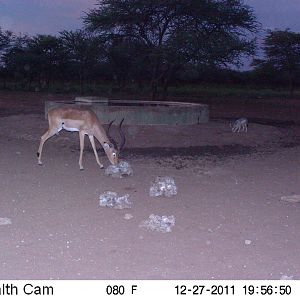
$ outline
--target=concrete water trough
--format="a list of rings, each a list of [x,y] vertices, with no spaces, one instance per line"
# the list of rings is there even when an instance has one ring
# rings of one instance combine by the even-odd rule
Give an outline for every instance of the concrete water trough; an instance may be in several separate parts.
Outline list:
[[[108,123],[112,120],[116,120],[118,122],[124,118],[124,124],[147,125],[187,125],[205,123],[209,121],[209,108],[207,104],[185,103],[175,102],[153,101],[125,100],[108,100],[107,98],[87,97],[78,97],[73,101],[45,101],[45,115],[47,119],[47,114],[50,109],[61,106],[74,106],[88,107],[95,112],[102,123]]]

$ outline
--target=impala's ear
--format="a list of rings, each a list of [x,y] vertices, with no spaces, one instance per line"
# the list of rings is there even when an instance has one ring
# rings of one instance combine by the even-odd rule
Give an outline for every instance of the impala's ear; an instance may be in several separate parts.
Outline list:
[[[105,149],[109,149],[110,147],[110,145],[108,143],[104,142],[103,145],[104,150]]]

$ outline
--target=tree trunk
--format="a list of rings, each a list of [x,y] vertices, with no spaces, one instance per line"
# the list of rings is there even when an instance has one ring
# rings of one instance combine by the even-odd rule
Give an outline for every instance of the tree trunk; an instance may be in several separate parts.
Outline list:
[[[15,74],[14,79],[14,90],[17,90],[17,78]]]
[[[151,82],[152,94],[152,100],[156,100],[158,96],[158,77],[159,63],[159,59],[157,56],[155,59],[155,63],[153,69]]]
[[[168,89],[170,81],[171,75],[174,69],[174,65],[169,65],[167,70],[163,79],[163,100],[167,100],[168,93]]]
[[[153,79],[151,86],[152,90],[152,94],[151,98],[153,101],[157,99],[158,95],[158,84],[156,78],[154,81]]]
[[[143,82],[144,81],[138,78],[137,80],[137,84],[139,91],[142,91],[144,87]]]
[[[82,72],[81,70],[79,75],[80,85],[80,95],[84,94],[83,93],[83,79]]]
[[[47,88],[46,88],[48,92],[50,88],[50,78],[47,78],[46,83]]]
[[[163,93],[162,98],[163,100],[167,100],[168,93],[169,81],[167,78],[165,81],[164,79],[163,89]]]
[[[289,96],[292,97],[293,97],[294,93],[294,81],[293,74],[290,70],[289,75]]]
[[[31,76],[29,76],[28,83],[28,89],[30,92],[32,84],[32,80]]]
[[[7,88],[7,84],[6,77],[4,77],[3,82],[3,89],[6,89]]]
[[[84,67],[82,61],[79,66],[79,73],[80,89],[80,95],[84,94],[83,93],[83,88],[84,74],[84,70],[85,72]]]

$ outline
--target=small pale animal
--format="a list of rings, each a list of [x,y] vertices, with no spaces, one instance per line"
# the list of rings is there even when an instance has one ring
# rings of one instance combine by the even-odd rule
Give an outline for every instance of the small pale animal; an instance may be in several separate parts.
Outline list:
[[[233,125],[231,122],[230,125],[230,126],[232,130],[232,132],[238,132],[242,131],[247,132],[248,128],[248,119],[246,118],[240,118],[235,121],[234,121]]]

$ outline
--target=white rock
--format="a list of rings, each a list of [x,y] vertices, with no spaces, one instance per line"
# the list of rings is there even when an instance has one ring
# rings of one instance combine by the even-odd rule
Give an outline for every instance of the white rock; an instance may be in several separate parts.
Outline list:
[[[133,215],[132,214],[128,214],[128,213],[124,215],[124,219],[127,220],[129,220],[133,218]]]
[[[8,225],[12,224],[10,219],[8,218],[0,218],[0,225]]]

